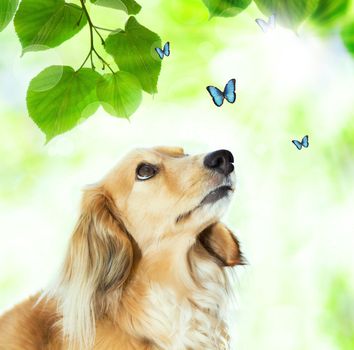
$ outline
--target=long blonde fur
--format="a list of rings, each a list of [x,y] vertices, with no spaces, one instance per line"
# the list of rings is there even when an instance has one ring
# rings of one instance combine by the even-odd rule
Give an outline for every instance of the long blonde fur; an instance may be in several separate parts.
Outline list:
[[[67,339],[69,349],[90,349],[94,346],[95,326],[96,319],[106,312],[112,306],[112,299],[116,300],[114,304],[119,303],[123,286],[129,276],[133,263],[133,248],[127,233],[109,196],[102,187],[87,189],[83,197],[81,214],[69,244],[68,252],[58,284],[46,294],[50,297],[55,297],[58,301],[60,312],[63,316],[62,321],[63,334]]]

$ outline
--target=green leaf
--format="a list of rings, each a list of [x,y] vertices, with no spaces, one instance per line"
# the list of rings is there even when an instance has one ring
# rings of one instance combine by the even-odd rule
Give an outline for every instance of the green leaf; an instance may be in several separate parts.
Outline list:
[[[353,55],[354,55],[354,19],[353,19],[343,27],[341,31],[341,36],[344,44],[348,51]]]
[[[249,6],[252,0],[203,0],[204,4],[205,4],[209,11],[210,17],[218,16],[225,17],[231,17],[237,15]]]
[[[336,21],[338,19],[346,13],[348,9],[350,4],[350,0],[335,0],[337,1],[329,0],[319,0],[318,6],[315,12],[312,14],[311,19],[319,24],[325,24]]]
[[[30,83],[27,93],[27,106],[30,116],[37,125],[46,135],[47,142],[54,137],[71,129],[94,113],[97,109],[99,105],[96,92],[96,85],[100,75],[92,69],[84,68],[77,71],[68,66],[50,66],[38,74]]]
[[[141,7],[138,3],[133,0],[89,0],[94,4],[100,6],[107,7],[111,8],[125,11],[127,14],[131,15],[135,15],[140,12],[141,8]]]
[[[115,61],[120,69],[136,76],[140,82],[143,89],[144,90],[149,93],[153,93],[157,92],[157,84],[158,78],[161,68],[161,61],[155,51],[155,47],[161,47],[161,40],[158,35],[138,23],[135,17],[130,17],[127,22],[125,27],[125,31],[110,34],[106,40],[105,47],[106,51],[113,56]]]
[[[258,7],[264,14],[268,16],[274,13],[276,14],[276,21],[281,24],[289,28],[293,29],[297,29],[299,25],[315,11],[317,7],[319,0],[255,0]]]
[[[28,51],[37,51],[55,47],[74,36],[84,27],[87,22],[86,17],[80,7],[74,4],[64,2],[64,0],[22,0],[14,20],[15,28],[21,43],[24,53]]]
[[[0,0],[0,32],[9,24],[15,14],[18,3],[19,0]]]
[[[140,104],[142,99],[142,93],[141,86],[137,78],[129,73],[122,71],[120,71],[114,74],[106,74],[98,81],[97,88],[97,95],[104,109],[111,115],[119,117],[127,118],[134,113]]]

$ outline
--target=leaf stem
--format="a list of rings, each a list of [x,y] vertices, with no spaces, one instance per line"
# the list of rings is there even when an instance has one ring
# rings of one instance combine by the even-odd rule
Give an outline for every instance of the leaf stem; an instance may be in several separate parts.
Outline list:
[[[102,36],[98,30],[96,26],[93,26],[93,28],[97,34],[100,38],[101,40],[101,44],[104,45],[105,45],[105,41]]]
[[[80,70],[84,66],[88,59],[91,55],[92,51],[90,50],[88,54],[82,64],[78,70]]]
[[[85,0],[80,0],[81,6],[84,13],[87,19],[89,25],[90,37],[90,50],[83,63],[80,67],[79,70],[83,67],[89,58],[90,58],[91,62],[91,65],[92,69],[96,69],[95,68],[93,60],[93,53],[96,55],[99,60],[101,60],[103,67],[107,66],[112,73],[115,74],[115,73],[108,63],[105,60],[97,51],[94,46],[94,32],[93,34],[94,30],[99,37],[100,37],[102,45],[104,45],[104,40],[100,33],[98,32],[97,27],[93,24],[88,12],[85,4]]]
[[[105,31],[113,32],[117,31],[115,30],[101,27],[95,25],[94,28]]]

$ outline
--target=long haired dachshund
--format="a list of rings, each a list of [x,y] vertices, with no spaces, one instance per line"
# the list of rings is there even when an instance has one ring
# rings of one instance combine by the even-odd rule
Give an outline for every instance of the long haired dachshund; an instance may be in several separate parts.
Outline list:
[[[232,266],[243,263],[238,241],[229,229],[219,221],[230,201],[234,188],[234,177],[233,155],[228,150],[221,150],[206,154],[192,156],[185,154],[182,148],[158,147],[150,149],[138,149],[131,152],[102,180],[84,191],[81,212],[70,241],[66,257],[57,282],[47,291],[30,298],[12,309],[0,318],[0,350],[115,350],[202,350],[229,349],[229,338],[224,320],[224,311],[230,288],[224,267]]]

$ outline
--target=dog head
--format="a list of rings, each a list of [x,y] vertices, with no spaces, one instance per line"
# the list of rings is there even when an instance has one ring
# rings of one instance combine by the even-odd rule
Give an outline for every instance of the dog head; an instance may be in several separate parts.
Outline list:
[[[104,313],[110,306],[109,300],[119,299],[134,268],[150,247],[159,245],[160,241],[176,237],[200,246],[207,255],[220,266],[231,266],[242,263],[238,241],[228,229],[219,221],[229,203],[235,189],[234,160],[231,152],[224,150],[198,155],[187,155],[181,148],[157,147],[150,149],[137,149],[125,156],[112,171],[97,184],[86,189],[83,197],[81,214],[70,243],[61,284],[66,289],[66,300],[62,301],[64,331],[74,329],[79,342],[88,349],[91,345],[87,344],[88,334],[93,333],[95,315]],[[77,322],[78,315],[87,322]]]
[[[141,249],[143,249],[167,236],[171,236],[186,233],[194,237],[209,225],[219,220],[230,202],[231,196],[234,191],[235,181],[233,158],[231,152],[224,150],[198,155],[188,155],[180,148],[158,147],[151,149],[140,149],[132,151],[115,167],[103,181],[103,186],[110,195],[117,209],[120,213],[127,229],[137,242]]]

